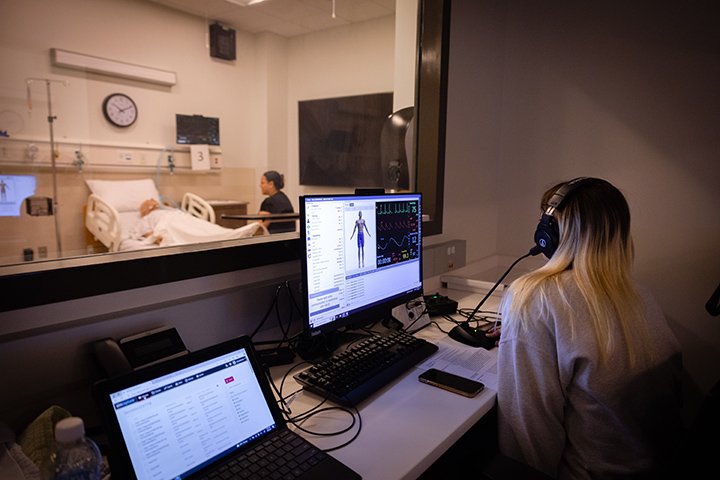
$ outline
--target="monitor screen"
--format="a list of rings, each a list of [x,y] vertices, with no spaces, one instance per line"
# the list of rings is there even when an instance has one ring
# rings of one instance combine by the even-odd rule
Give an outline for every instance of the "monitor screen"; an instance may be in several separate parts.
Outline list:
[[[305,250],[302,261],[303,301],[305,307],[306,331],[311,335],[332,332],[343,327],[356,328],[389,317],[392,308],[422,295],[421,193],[416,193],[366,195],[312,195],[301,197],[300,205],[301,233]]]
[[[200,115],[190,115],[176,114],[176,144],[195,144],[220,145],[219,124],[219,119],[214,117],[207,117]]]

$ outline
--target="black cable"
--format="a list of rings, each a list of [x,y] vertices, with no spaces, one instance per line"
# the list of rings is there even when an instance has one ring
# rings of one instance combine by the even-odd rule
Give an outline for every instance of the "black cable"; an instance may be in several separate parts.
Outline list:
[[[436,325],[434,326],[443,333],[446,334],[450,333],[446,331],[434,320],[429,323],[429,324]],[[457,321],[453,320],[455,323],[459,323]]]
[[[276,386],[274,382],[270,373],[269,368],[265,367],[264,370],[266,376],[272,388],[278,396],[278,403],[280,407],[281,412],[286,416],[292,413],[292,412],[281,393],[281,392]]]
[[[353,414],[349,409],[339,406],[329,406],[320,408],[319,405],[308,411],[293,418],[292,422],[295,427],[303,432],[319,436],[324,436],[328,437],[342,434],[351,430],[354,426],[356,422],[355,416]],[[313,416],[330,410],[339,410],[349,414],[353,421],[346,427],[334,432],[322,432],[311,430],[300,425]]]
[[[407,334],[413,335],[418,332],[428,327],[431,323],[429,322],[416,329],[411,331],[407,330],[405,330]]]
[[[310,362],[304,361],[302,361],[290,367],[283,376],[280,384],[279,391],[278,395],[282,398],[282,391],[286,380],[292,371],[298,367],[306,364],[310,364]]]
[[[297,303],[293,294],[292,290],[289,285],[289,282],[286,281],[288,292],[293,303],[297,311],[301,316],[302,317],[304,313],[303,311]]]
[[[485,310],[481,310],[475,313],[478,314],[483,314],[479,319],[486,319],[489,317],[495,318],[500,317],[500,314],[497,312]],[[461,316],[466,317],[464,318],[469,318],[471,314],[471,309],[467,308],[459,309],[457,313]]]
[[[358,409],[353,405],[350,407],[355,411],[354,415],[348,408],[337,406],[321,407],[328,401],[328,397],[324,397],[322,401],[313,407],[306,411],[291,417],[283,410],[283,413],[288,422],[294,425],[296,429],[306,433],[318,436],[333,436],[342,434],[351,430],[356,425],[356,417],[358,426],[357,430],[349,440],[342,444],[329,448],[320,450],[327,453],[344,447],[353,442],[359,435],[362,428],[362,420]],[[320,432],[311,430],[304,428],[301,424],[313,416],[330,410],[339,410],[349,414],[352,420],[350,424],[346,427],[337,431],[331,432]],[[281,398],[283,395],[278,394]],[[302,391],[303,389],[297,390]]]
[[[409,332],[410,327],[411,327],[423,317],[424,315],[429,314],[426,306],[423,311],[418,315],[417,315],[415,319],[405,327],[402,330],[409,333],[414,333],[423,329],[426,325],[423,326],[412,332]],[[424,302],[419,301],[412,307],[408,307],[409,301],[406,305],[407,310],[416,306],[424,305]]]
[[[289,336],[294,318],[294,311],[299,312],[302,320],[302,313],[294,297],[289,281],[287,280],[277,286],[275,292],[273,299],[266,313],[261,321],[250,336],[252,338],[256,335],[267,321],[274,310],[280,332],[282,336],[281,339],[260,341],[254,341],[254,345],[267,345],[274,344],[275,350],[279,350],[286,342],[291,352],[296,352],[297,343],[303,335],[302,330],[293,336]],[[288,291],[288,310],[289,314],[286,324],[284,324],[280,312],[280,296],[283,290]]]
[[[306,433],[318,436],[335,436],[349,431],[354,427],[357,417],[357,422],[358,426],[357,430],[350,439],[343,443],[334,447],[321,450],[324,452],[330,452],[345,447],[354,441],[360,434],[362,427],[362,419],[359,411],[355,405],[350,405],[355,413],[344,407],[338,406],[333,406],[320,408],[328,399],[326,396],[319,404],[307,411],[287,420],[291,423],[298,429]],[[326,411],[339,410],[347,413],[351,416],[352,420],[350,425],[340,430],[333,432],[320,432],[307,429],[301,426],[298,422],[302,423],[313,416]]]
[[[268,309],[263,318],[249,337],[252,339],[258,332],[267,320],[268,319],[276,304],[282,285],[277,285],[274,296],[272,301]]]

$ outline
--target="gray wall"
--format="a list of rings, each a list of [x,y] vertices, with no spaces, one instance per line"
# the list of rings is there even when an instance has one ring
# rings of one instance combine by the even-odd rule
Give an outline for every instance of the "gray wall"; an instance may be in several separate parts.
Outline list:
[[[720,258],[717,248],[720,231],[720,88],[720,20],[715,2],[618,2],[453,0],[448,104],[444,235],[433,239],[466,238],[468,262],[495,255],[515,258],[527,252],[540,213],[538,201],[544,190],[557,182],[577,176],[602,176],[617,185],[627,196],[633,215],[637,277],[653,289],[684,349],[685,363],[694,382],[704,391],[720,379],[720,318],[711,317],[703,307],[720,280]]]
[[[91,355],[91,342],[108,337],[117,339],[163,326],[175,327],[189,350],[193,351],[244,334],[250,334],[258,327],[273,301],[278,286],[288,281],[297,298],[297,281],[299,277],[299,262],[294,261],[256,268],[56,303],[0,313],[0,406],[0,423],[6,423],[18,433],[39,414],[54,403],[85,419],[89,426],[96,425],[95,411],[90,394],[90,384],[103,375]],[[278,327],[274,311],[255,339],[280,338],[272,330]],[[283,323],[290,318],[288,292],[282,291],[279,305]],[[299,330],[301,325],[298,314],[294,312],[293,332]],[[87,281],[102,281],[97,277]]]

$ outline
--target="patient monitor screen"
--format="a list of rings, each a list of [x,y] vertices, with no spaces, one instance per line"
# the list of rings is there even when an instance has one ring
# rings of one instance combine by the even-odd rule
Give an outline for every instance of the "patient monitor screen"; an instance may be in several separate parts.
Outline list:
[[[219,123],[219,119],[214,117],[207,117],[200,115],[190,115],[176,114],[176,142],[179,144],[204,144],[217,146],[220,145]]]
[[[306,284],[304,301],[306,305],[308,328],[310,332],[331,331],[346,325],[357,325],[379,320],[377,316],[390,311],[393,307],[422,294],[421,235],[421,195],[417,193],[403,194],[355,195],[323,195],[303,197],[301,203],[301,226],[304,240],[303,279]]]

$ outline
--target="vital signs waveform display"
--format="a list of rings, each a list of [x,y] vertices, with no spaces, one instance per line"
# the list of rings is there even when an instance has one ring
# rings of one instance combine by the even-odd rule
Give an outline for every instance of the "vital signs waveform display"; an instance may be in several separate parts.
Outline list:
[[[406,200],[404,201],[378,202],[376,208],[377,267],[418,259],[420,255],[420,229],[418,224],[419,218],[419,202],[415,200]]]

